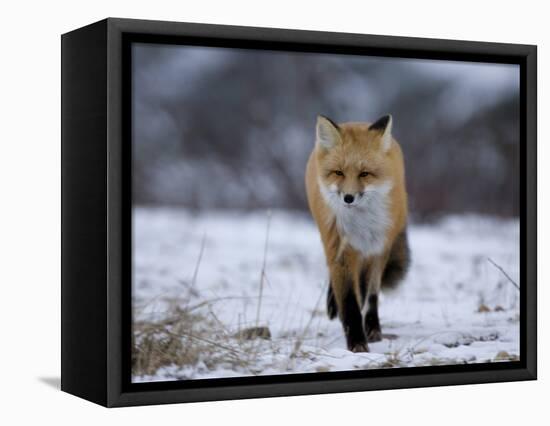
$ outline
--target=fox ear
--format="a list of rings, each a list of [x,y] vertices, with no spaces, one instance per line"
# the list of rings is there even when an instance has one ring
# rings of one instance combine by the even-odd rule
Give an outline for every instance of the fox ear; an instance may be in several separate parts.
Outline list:
[[[390,148],[392,141],[392,116],[388,114],[382,117],[375,122],[369,126],[369,130],[373,130],[382,133],[381,139],[382,141],[382,147],[385,152]]]
[[[331,120],[324,116],[320,115],[317,117],[316,134],[316,140],[317,144],[326,149],[330,149],[337,143],[341,140],[338,125]]]

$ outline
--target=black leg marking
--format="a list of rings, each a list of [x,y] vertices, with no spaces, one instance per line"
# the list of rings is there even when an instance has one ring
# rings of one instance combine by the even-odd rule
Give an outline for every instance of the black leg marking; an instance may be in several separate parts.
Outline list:
[[[337,315],[338,311],[331,283],[329,283],[329,285],[327,295],[327,313],[330,320],[334,319]]]
[[[370,342],[376,342],[382,340],[382,336],[378,313],[378,295],[373,294],[368,297],[368,308],[365,317],[365,332],[367,336],[367,340]]]
[[[346,336],[347,346],[350,351],[355,352],[368,352],[368,346],[362,324],[362,316],[355,296],[352,291],[349,291],[344,299],[343,311],[341,317],[344,330]]]

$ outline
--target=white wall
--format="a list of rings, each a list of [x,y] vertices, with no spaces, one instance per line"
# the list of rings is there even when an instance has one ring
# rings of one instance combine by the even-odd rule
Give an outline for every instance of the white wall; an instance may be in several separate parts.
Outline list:
[[[188,424],[320,424],[368,423],[469,425],[476,424],[509,425],[547,417],[549,380],[544,358],[549,348],[549,330],[540,324],[548,321],[548,312],[539,313],[539,382],[533,382],[239,401],[113,410],[109,411],[60,392],[47,384],[59,376],[60,270],[60,34],[108,16],[380,34],[539,44],[539,168],[540,218],[548,217],[550,212],[545,184],[549,181],[550,168],[545,166],[549,153],[547,120],[550,110],[545,76],[550,75],[548,54],[549,30],[543,1],[400,1],[356,2],[341,0],[329,3],[288,1],[252,2],[239,1],[120,1],[52,2],[3,2],[0,8],[2,41],[0,73],[0,194],[2,201],[0,212],[1,287],[0,310],[0,424],[22,424],[28,421],[67,424],[167,424],[173,422]],[[549,269],[544,265],[549,227],[542,219],[539,224],[540,257],[539,306],[544,306],[549,296],[544,284],[549,279]]]

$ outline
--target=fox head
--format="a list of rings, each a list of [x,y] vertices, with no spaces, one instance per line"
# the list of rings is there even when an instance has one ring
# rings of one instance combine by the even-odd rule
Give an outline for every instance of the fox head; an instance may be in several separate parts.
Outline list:
[[[334,210],[339,211],[367,208],[374,203],[384,202],[394,183],[395,168],[389,158],[396,144],[392,137],[392,118],[389,114],[372,124],[362,123],[346,123],[338,125],[324,116],[319,116],[317,120],[316,133],[316,150],[320,189],[324,197]]]

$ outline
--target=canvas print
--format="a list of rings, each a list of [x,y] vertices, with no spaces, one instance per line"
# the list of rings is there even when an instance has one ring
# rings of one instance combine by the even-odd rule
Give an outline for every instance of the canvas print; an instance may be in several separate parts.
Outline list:
[[[520,66],[490,63],[140,43],[131,47],[132,249],[132,382],[151,382],[504,362],[520,360],[520,229],[519,214]]]

